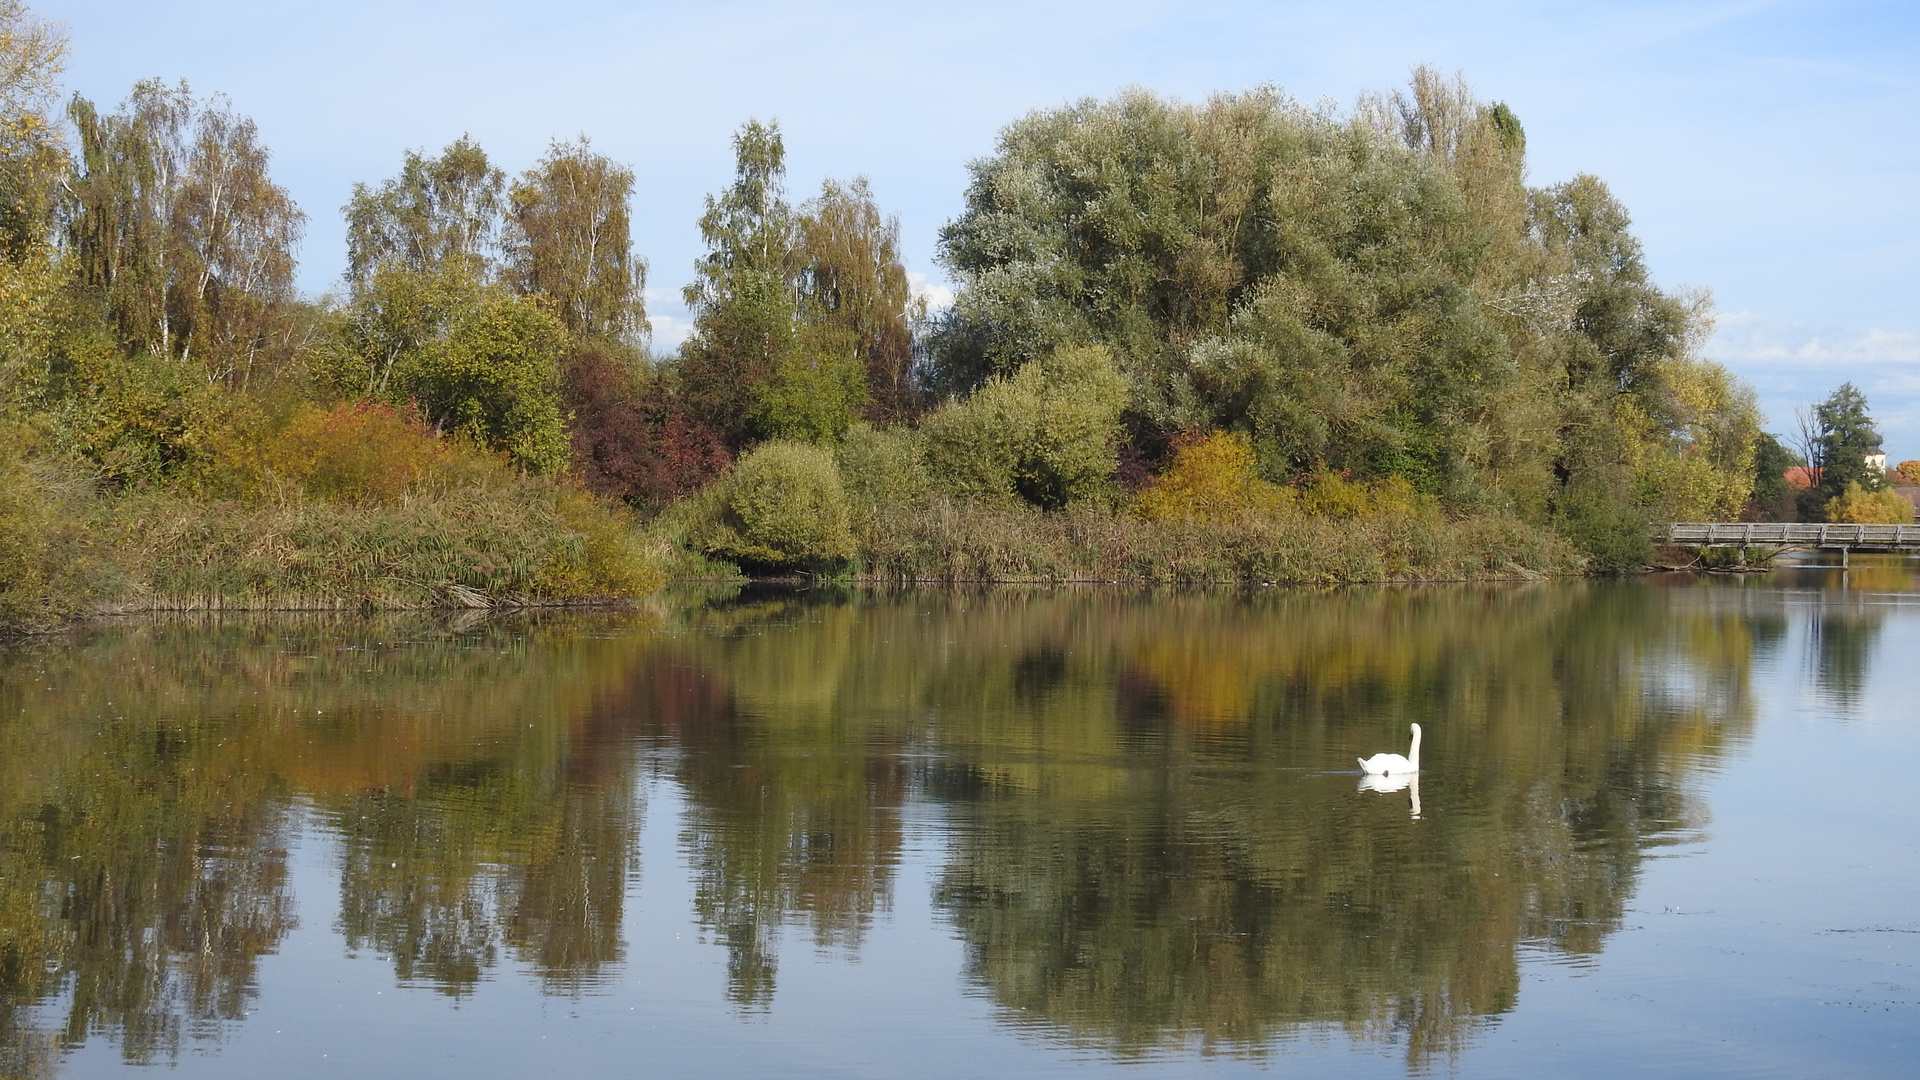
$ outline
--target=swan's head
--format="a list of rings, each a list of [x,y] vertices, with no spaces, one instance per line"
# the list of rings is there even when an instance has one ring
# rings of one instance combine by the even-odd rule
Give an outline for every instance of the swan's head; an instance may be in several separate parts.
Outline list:
[[[1421,732],[1421,726],[1417,723],[1412,723],[1410,726],[1414,735],[1418,736]]]

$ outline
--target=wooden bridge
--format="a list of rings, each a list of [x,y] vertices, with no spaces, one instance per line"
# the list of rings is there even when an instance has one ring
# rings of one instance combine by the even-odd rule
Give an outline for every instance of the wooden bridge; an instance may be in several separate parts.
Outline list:
[[[1703,547],[1838,550],[1844,567],[1851,552],[1920,552],[1920,524],[1751,523],[1673,523],[1653,529],[1653,540],[1659,544],[1687,547]]]

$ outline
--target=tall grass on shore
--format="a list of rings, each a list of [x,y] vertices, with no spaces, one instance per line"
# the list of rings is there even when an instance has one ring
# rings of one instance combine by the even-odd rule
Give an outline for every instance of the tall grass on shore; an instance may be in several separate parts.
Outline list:
[[[359,506],[297,497],[280,502],[184,499],[169,493],[141,493],[118,498],[104,531],[128,583],[110,603],[115,609],[277,609],[485,607],[631,598],[656,589],[665,579],[625,516],[579,494],[534,481],[499,489],[458,491],[381,506]]]
[[[59,622],[118,592],[121,581],[115,561],[93,533],[96,497],[86,476],[59,459],[29,457],[23,450],[31,434],[11,425],[0,426],[0,628],[33,627]]]
[[[271,471],[209,485],[150,485],[104,490],[81,464],[51,454],[29,457],[14,449],[0,451],[0,628],[34,629],[90,613],[139,610],[406,609],[539,605],[630,599],[657,589],[666,580],[660,551],[645,539],[627,511],[555,480],[525,474],[487,455],[456,447],[411,470],[403,484],[344,483],[339,467]]]
[[[1577,573],[1581,561],[1570,545],[1549,532],[1505,517],[1471,517],[1452,521],[1441,516],[1380,513],[1344,518],[1318,517],[1283,511],[1250,514],[1230,521],[1152,520],[1086,503],[1050,513],[1024,505],[937,498],[911,511],[868,520],[855,576],[885,582],[1104,581],[1179,584],[1266,582],[1312,584],[1477,580]]]

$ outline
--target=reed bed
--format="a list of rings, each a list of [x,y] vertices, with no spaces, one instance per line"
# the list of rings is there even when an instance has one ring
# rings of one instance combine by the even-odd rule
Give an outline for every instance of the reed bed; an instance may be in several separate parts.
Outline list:
[[[1571,545],[1549,531],[1509,518],[1379,514],[1335,519],[1288,512],[1248,515],[1228,522],[1153,521],[1091,504],[1051,513],[1016,504],[942,498],[901,513],[878,516],[861,523],[856,578],[904,583],[1104,581],[1173,584],[1246,583],[1324,584],[1482,580],[1580,573],[1583,562]]]

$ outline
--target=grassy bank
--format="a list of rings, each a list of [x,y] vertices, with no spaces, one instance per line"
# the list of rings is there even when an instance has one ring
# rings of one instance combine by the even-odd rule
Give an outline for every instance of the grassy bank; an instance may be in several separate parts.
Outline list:
[[[49,460],[14,460],[0,464],[0,625],[32,629],[99,612],[213,609],[405,609],[557,604],[629,599],[652,591],[665,581],[661,558],[625,512],[548,479],[521,476],[508,470],[477,470],[455,482],[416,486],[391,501],[361,504],[313,497],[296,488],[274,498],[219,497],[158,488],[103,493],[84,477]]]
[[[349,485],[261,474],[246,482],[111,487],[69,458],[8,454],[0,463],[0,626],[30,630],[97,613],[176,610],[391,610],[549,605],[633,599],[670,580],[803,573],[825,578],[895,584],[1058,582],[1330,584],[1478,580],[1579,573],[1584,563],[1572,545],[1546,528],[1495,515],[1449,516],[1430,501],[1331,480],[1293,493],[1240,480],[1227,493],[1087,498],[1050,510],[1014,498],[955,494],[929,482],[918,468],[894,483],[873,466],[843,469],[826,450],[804,450],[752,459],[644,526],[624,510],[551,477],[528,476],[484,455],[455,454],[384,490],[361,477]]]

